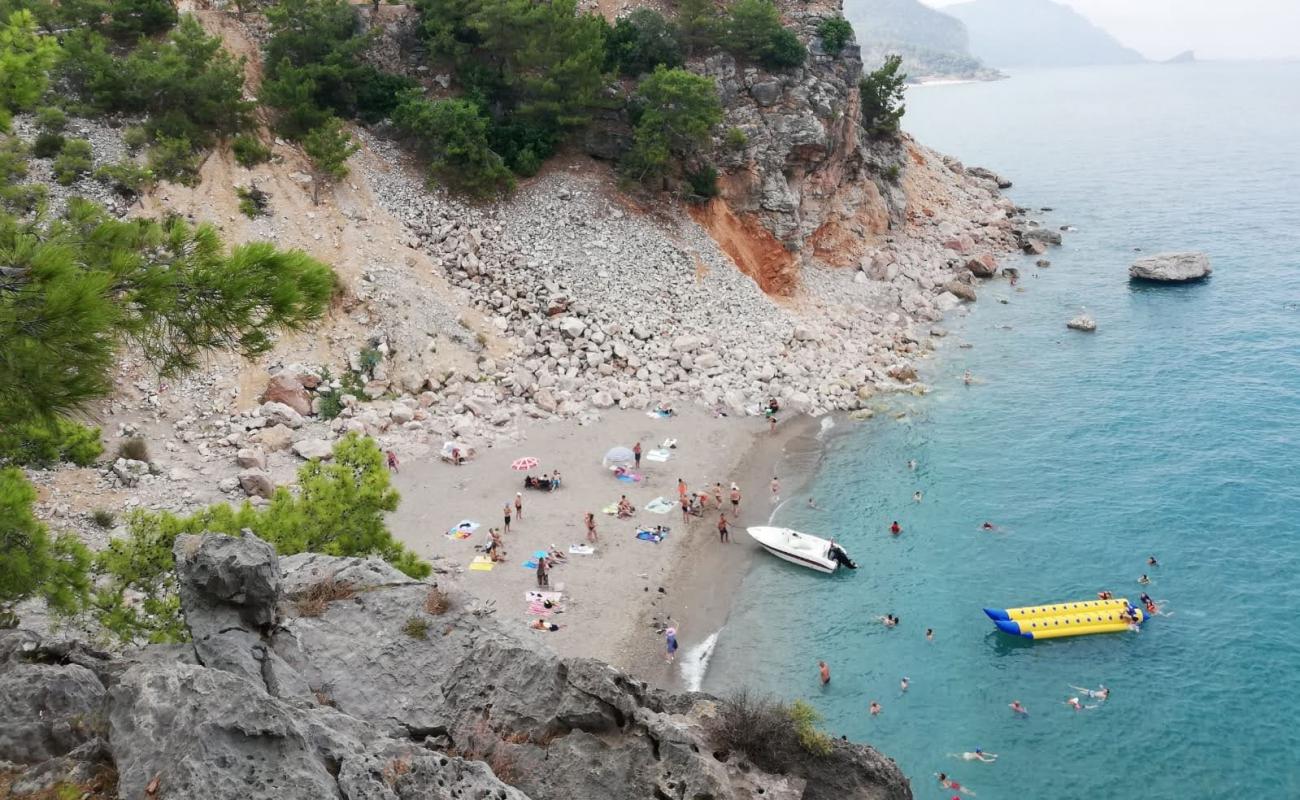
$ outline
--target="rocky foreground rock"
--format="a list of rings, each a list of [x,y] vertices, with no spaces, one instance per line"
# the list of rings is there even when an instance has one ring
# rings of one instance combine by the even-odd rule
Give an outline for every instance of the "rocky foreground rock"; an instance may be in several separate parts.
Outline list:
[[[407,578],[382,561],[306,554],[280,559],[257,538],[210,535],[180,537],[175,548],[181,602],[194,644],[154,646],[117,658],[76,643],[45,641],[31,631],[0,631],[0,760],[14,763],[16,798],[115,769],[121,798],[413,800],[417,798],[563,799],[652,798],[907,800],[911,788],[894,763],[870,748],[837,740],[826,757],[799,752],[782,775],[760,769],[715,736],[719,700],[704,694],[675,695],[656,690],[598,661],[554,657],[525,627],[513,636],[466,594]]]
[[[1158,282],[1184,282],[1200,280],[1211,274],[1212,270],[1208,255],[1202,252],[1190,251],[1157,254],[1139,259],[1130,266],[1129,273],[1131,279]]]

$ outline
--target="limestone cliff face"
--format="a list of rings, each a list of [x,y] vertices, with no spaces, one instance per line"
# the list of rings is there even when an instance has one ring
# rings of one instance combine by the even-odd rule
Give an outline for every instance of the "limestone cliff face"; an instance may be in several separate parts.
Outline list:
[[[833,265],[853,266],[876,237],[904,222],[908,198],[895,181],[908,166],[906,137],[882,142],[868,137],[860,121],[860,100],[857,86],[863,69],[858,46],[850,45],[834,56],[824,51],[816,31],[821,20],[842,14],[840,0],[780,1],[785,21],[808,46],[809,56],[803,67],[771,73],[755,66],[740,64],[728,53],[715,53],[692,63],[691,68],[716,79],[726,114],[721,133],[735,127],[745,132],[747,143],[743,150],[729,150],[720,135],[714,156],[724,173],[720,180],[721,200],[742,225],[758,225],[785,249],[784,280],[768,280],[780,288],[793,283],[801,260],[814,256]],[[708,219],[702,220],[728,251],[726,233]]]
[[[763,771],[710,732],[719,702],[704,694],[666,694],[592,659],[558,659],[518,620],[508,632],[469,596],[443,586],[432,604],[429,585],[409,578],[383,562],[302,554],[278,560],[270,546],[250,536],[183,536],[175,549],[181,603],[194,645],[156,648],[122,658],[50,642],[24,631],[0,631],[0,779],[12,778],[17,796],[43,791],[61,780],[86,785],[95,774],[117,772],[116,796],[123,798],[205,798],[209,800],[457,800],[598,800],[652,798],[735,800],[908,800],[912,794],[896,764],[867,747],[836,740],[829,755],[813,757],[801,752],[782,773]]]

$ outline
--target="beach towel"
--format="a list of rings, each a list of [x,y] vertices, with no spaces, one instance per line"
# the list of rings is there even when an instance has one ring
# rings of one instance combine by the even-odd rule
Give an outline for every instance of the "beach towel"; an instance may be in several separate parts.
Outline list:
[[[628,472],[616,475],[616,479],[623,482],[630,483],[638,482],[643,478],[640,474]]]
[[[463,540],[471,538],[474,532],[480,527],[479,523],[469,520],[462,520],[462,521],[448,529],[444,535],[448,538],[456,540]]]
[[[525,592],[525,601],[529,603],[536,602],[541,603],[549,600],[551,603],[559,603],[563,598],[563,593],[558,591],[549,591],[529,590]]]
[[[536,570],[538,565],[536,561],[526,561],[521,565],[526,569],[532,570]]]
[[[660,444],[660,448],[667,450],[676,448],[678,439],[673,438],[667,438]]]
[[[664,419],[672,416],[671,412],[653,409],[645,412],[648,417],[658,419]]]
[[[549,609],[540,603],[530,603],[528,609],[528,614],[535,616],[548,616],[555,612],[555,609]]]
[[[651,501],[644,506],[644,510],[658,514],[667,514],[676,508],[675,504],[669,502],[661,496]]]
[[[576,544],[571,544],[568,551],[570,554],[583,555],[590,555],[595,553],[594,548],[588,545]]]
[[[544,550],[535,551],[533,558],[535,559],[539,559],[547,556],[548,551]]]
[[[659,462],[660,463],[668,461],[671,457],[672,453],[665,449],[654,449],[646,453],[644,457],[647,461]]]
[[[617,514],[617,503],[614,503],[607,506],[602,509],[602,513],[613,516]]]
[[[472,571],[491,571],[495,565],[488,556],[477,556],[470,562],[469,569]]]
[[[655,543],[660,543],[664,537],[651,531],[645,530],[637,531],[636,537],[638,540],[649,541]]]

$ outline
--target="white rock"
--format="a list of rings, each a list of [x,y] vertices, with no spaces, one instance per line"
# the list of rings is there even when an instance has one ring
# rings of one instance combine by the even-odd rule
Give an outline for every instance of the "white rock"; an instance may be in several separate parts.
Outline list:
[[[268,402],[261,405],[259,412],[271,425],[281,424],[293,429],[301,428],[304,420],[299,413],[284,403],[274,402]]]
[[[333,453],[332,441],[323,439],[306,439],[293,444],[292,451],[301,458],[308,460],[315,459],[328,460],[332,459]]]
[[[243,448],[238,451],[236,455],[236,464],[242,468],[266,469],[266,457],[264,452],[258,449],[252,448]]]

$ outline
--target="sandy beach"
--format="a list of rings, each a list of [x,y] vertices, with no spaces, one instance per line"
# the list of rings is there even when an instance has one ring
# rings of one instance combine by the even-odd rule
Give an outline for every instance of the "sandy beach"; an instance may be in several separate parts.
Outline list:
[[[684,687],[681,658],[724,625],[733,595],[757,549],[743,527],[767,522],[775,507],[770,486],[773,474],[781,478],[783,499],[796,492],[820,454],[817,420],[791,417],[773,435],[764,419],[753,417],[718,417],[691,407],[667,419],[650,418],[642,411],[610,411],[593,424],[579,426],[570,421],[539,421],[522,429],[519,442],[491,447],[459,467],[438,460],[436,454],[405,458],[394,480],[404,499],[389,521],[397,537],[475,595],[494,606],[497,619],[526,636],[536,636],[561,655],[600,658],[658,685]],[[693,491],[722,483],[729,521],[732,515],[724,492],[734,480],[743,492],[739,520],[732,522],[732,544],[719,543],[715,506],[685,525],[676,504],[678,477]],[[568,556],[550,573],[550,590],[563,593],[563,611],[548,618],[563,627],[554,633],[528,631],[525,626],[538,615],[530,613],[526,593],[537,588],[536,572],[522,565],[552,545]],[[638,483],[619,482],[600,462],[607,449],[640,443],[647,454],[668,439],[678,440],[665,463],[643,459]],[[504,536],[507,558],[488,571],[469,570],[477,546],[488,542],[488,528],[503,526],[503,506],[514,499],[522,491],[523,513]],[[522,489],[523,473],[511,470],[511,462],[528,455],[540,460],[535,475],[560,469],[563,485],[555,493]],[[592,555],[568,555],[570,545],[587,541],[583,520],[587,511],[596,512],[599,540]],[[664,662],[661,626],[668,621],[679,628],[680,660],[671,667]],[[630,519],[621,519],[600,512],[625,494],[638,510]],[[669,525],[672,533],[660,544],[635,538],[637,528]],[[480,524],[469,539],[455,539],[445,533],[464,519]],[[666,515],[648,512],[644,505],[661,496],[674,506]]]

